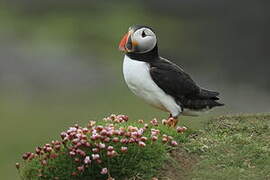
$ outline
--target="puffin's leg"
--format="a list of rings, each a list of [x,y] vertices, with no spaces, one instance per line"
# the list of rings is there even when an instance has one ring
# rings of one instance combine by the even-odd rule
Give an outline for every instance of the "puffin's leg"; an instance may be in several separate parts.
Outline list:
[[[178,122],[178,121],[177,117],[173,117],[171,113],[167,121],[167,125],[171,127],[176,127],[176,126]]]
[[[172,127],[176,127],[176,126],[178,122],[178,117],[173,117],[173,123]]]
[[[173,121],[172,114],[170,114],[167,120],[167,123],[166,123],[168,126],[172,126]]]

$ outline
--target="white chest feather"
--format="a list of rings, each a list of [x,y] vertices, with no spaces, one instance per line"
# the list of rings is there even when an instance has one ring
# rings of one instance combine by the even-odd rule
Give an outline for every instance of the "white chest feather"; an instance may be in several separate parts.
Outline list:
[[[169,95],[166,94],[162,89],[158,87],[152,79],[149,70],[149,64],[145,62],[133,60],[131,59],[127,56],[125,56],[123,64],[123,72],[126,83],[131,91],[136,95],[143,99],[148,103],[158,108],[169,112],[174,116],[178,116],[181,111],[181,109],[179,105],[175,102],[174,98]]]

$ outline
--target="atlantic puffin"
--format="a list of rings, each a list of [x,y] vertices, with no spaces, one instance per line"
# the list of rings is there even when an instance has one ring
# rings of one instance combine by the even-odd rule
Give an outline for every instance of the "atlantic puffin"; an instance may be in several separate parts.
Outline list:
[[[128,32],[123,37],[119,45],[119,50],[125,53],[123,64],[123,73],[125,81],[129,89],[136,95],[144,100],[151,105],[162,110],[170,113],[168,125],[173,127],[177,125],[178,120],[177,119],[179,115],[188,115],[195,116],[214,107],[225,105],[218,102],[218,92],[207,90],[198,86],[186,72],[182,68],[168,60],[159,56],[158,49],[157,38],[152,28],[144,25],[135,25],[128,28]]]

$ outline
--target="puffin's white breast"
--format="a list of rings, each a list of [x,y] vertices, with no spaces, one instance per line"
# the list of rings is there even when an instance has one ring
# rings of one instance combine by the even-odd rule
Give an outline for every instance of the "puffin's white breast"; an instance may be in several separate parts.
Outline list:
[[[178,116],[181,111],[181,109],[179,105],[175,102],[174,98],[167,94],[160,88],[156,85],[156,84],[152,79],[149,70],[150,68],[148,63],[141,61],[133,60],[131,59],[127,56],[125,56],[123,64],[123,72],[125,81],[129,88],[134,94],[143,99],[148,103],[158,108],[169,112],[174,116]]]

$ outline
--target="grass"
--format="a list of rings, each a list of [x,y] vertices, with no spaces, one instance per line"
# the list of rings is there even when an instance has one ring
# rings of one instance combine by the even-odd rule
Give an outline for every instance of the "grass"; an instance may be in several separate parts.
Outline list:
[[[205,126],[204,130],[197,132],[197,135],[184,145],[184,149],[188,152],[189,156],[196,157],[196,163],[193,164],[193,170],[186,175],[185,179],[212,179],[214,180],[219,179],[223,180],[232,179],[270,179],[270,146],[269,142],[270,138],[270,115],[263,114],[249,115],[240,114],[242,115],[227,116],[223,116],[211,119]]]

